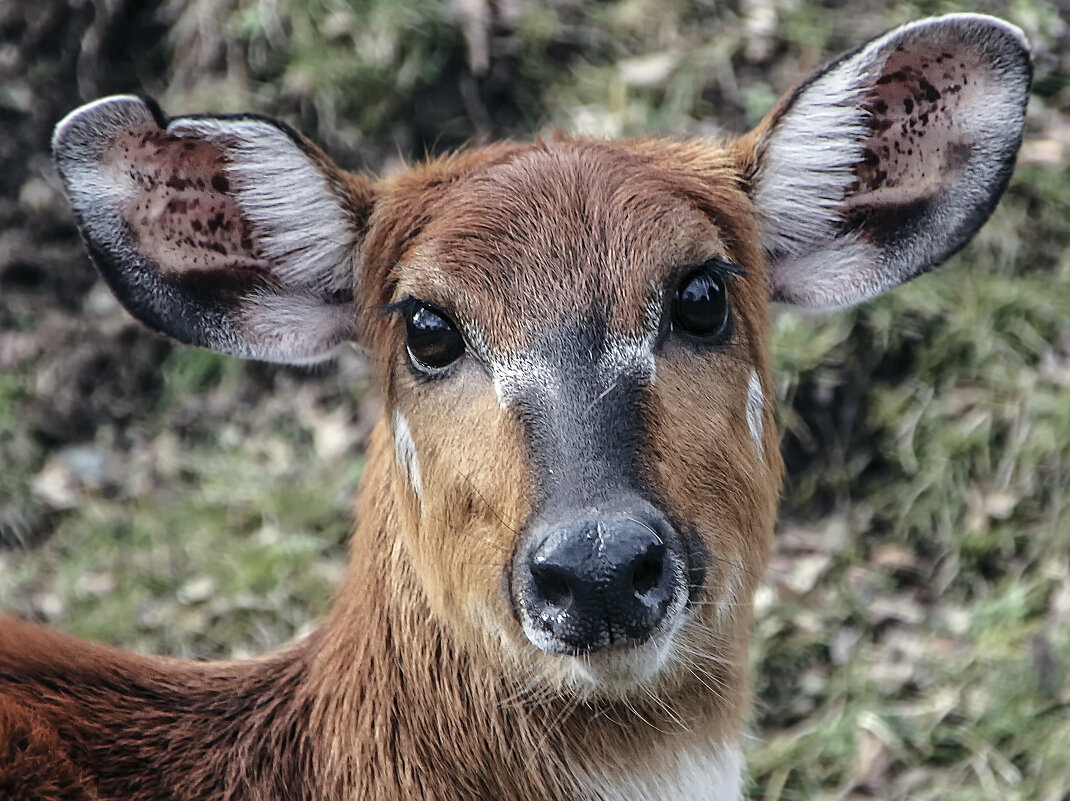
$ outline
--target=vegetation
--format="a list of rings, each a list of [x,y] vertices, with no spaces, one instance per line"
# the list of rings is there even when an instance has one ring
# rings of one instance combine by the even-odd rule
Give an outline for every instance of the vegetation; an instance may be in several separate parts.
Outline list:
[[[486,137],[524,137],[555,127],[606,135],[707,133],[752,125],[781,93],[827,58],[904,20],[954,10],[995,12],[1023,27],[1036,48],[1036,80],[1020,167],[1001,206],[973,244],[938,272],[857,310],[820,318],[780,316],[775,341],[788,481],[774,562],[756,603],[755,710],[749,751],[754,799],[1069,799],[1070,787],[1070,25],[1053,0],[964,3],[926,0],[895,4],[761,0],[471,1],[393,0],[172,0],[155,10],[129,0],[71,12],[57,0],[13,0],[0,14],[0,141],[4,196],[0,201],[0,607],[85,635],[144,651],[208,657],[258,653],[304,631],[326,606],[341,569],[363,444],[378,411],[356,353],[313,371],[268,367],[170,346],[130,324],[87,267],[45,152],[48,127],[71,106],[105,91],[147,91],[174,112],[255,110],[283,117],[312,135],[346,166],[376,170]]]

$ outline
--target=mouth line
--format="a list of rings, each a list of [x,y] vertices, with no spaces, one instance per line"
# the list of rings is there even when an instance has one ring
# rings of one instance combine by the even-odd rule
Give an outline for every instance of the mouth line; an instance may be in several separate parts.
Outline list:
[[[658,639],[659,632],[653,633],[649,636],[642,639],[614,637],[610,628],[609,630],[609,644],[601,647],[583,647],[573,646],[566,643],[559,643],[551,650],[535,644],[537,648],[545,653],[556,656],[564,656],[578,658],[591,658],[601,654],[616,655],[623,653],[640,651]]]
[[[640,643],[625,643],[596,651],[577,655],[557,654],[564,662],[575,689],[584,694],[596,695],[630,693],[651,684],[664,674],[673,657],[680,631],[685,623],[686,611],[668,627]]]

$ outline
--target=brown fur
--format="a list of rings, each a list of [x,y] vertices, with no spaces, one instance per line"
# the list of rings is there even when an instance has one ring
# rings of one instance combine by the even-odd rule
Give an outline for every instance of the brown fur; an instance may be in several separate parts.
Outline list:
[[[736,739],[745,703],[744,671],[749,614],[744,605],[725,623],[714,623],[712,600],[731,565],[742,568],[739,598],[748,598],[765,562],[780,474],[771,410],[765,409],[765,465],[741,424],[751,365],[769,386],[765,311],[766,271],[732,151],[711,149],[704,144],[639,141],[622,145],[562,139],[527,145],[501,144],[423,165],[373,188],[376,203],[363,256],[361,336],[376,359],[388,409],[401,408],[411,424],[425,476],[435,489],[417,502],[396,465],[387,424],[376,429],[358,507],[349,574],[321,631],[286,651],[247,663],[195,664],[126,654],[9,620],[0,624],[0,696],[17,705],[14,725],[32,726],[31,747],[0,771],[0,784],[37,782],[36,797],[124,799],[571,798],[572,776],[586,764],[642,771],[661,751]],[[622,333],[636,330],[649,288],[677,280],[681,267],[715,255],[729,258],[749,270],[730,290],[738,325],[734,343],[725,354],[699,359],[678,346],[662,358],[649,416],[652,442],[645,476],[676,515],[703,530],[713,560],[701,607],[683,642],[727,661],[667,668],[654,691],[658,697],[578,697],[556,686],[554,671],[515,627],[499,577],[531,508],[522,434],[481,378],[451,388],[419,386],[401,364],[400,326],[376,310],[409,292],[483,325],[498,350],[522,349],[531,339],[531,320],[553,321],[565,310],[603,310]],[[28,763],[47,753],[68,772],[40,775]],[[488,251],[483,245],[491,236],[515,249]]]
[[[820,114],[791,94],[751,133],[727,145],[651,140],[611,143],[560,137],[528,144],[502,143],[439,159],[378,183],[344,173],[298,134],[266,150],[258,137],[278,138],[270,123],[246,129],[240,154],[226,136],[185,134],[136,98],[113,98],[82,108],[57,127],[57,162],[101,271],[136,317],[179,339],[239,355],[295,360],[315,358],[350,337],[369,350],[387,413],[372,435],[346,580],[324,625],[294,646],[256,660],[202,664],[135,656],[12,620],[0,620],[0,797],[52,801],[269,801],[565,799],[735,796],[738,764],[724,765],[723,784],[712,785],[720,756],[738,754],[747,694],[745,672],[751,600],[768,557],[782,468],[773,418],[767,310],[770,295],[816,308],[850,305],[931,268],[965,242],[990,212],[1006,184],[1020,137],[1030,72],[1025,41],[1007,26],[970,14],[910,25],[839,63],[873,79],[866,97],[810,79],[832,95]],[[627,512],[630,497],[664,516],[677,603],[637,645],[592,641],[582,658],[548,652],[572,648],[533,629],[523,581],[536,581],[533,552],[574,526],[604,548],[601,516]],[[734,323],[724,337],[691,338],[670,314],[674,295],[700,263],[727,260],[724,290]],[[461,327],[470,354],[434,376],[408,359],[402,310],[416,300],[436,307]],[[948,45],[968,52],[937,86],[906,68]],[[293,165],[308,181],[313,210],[298,208],[272,165]],[[955,141],[941,168],[931,171],[944,140],[910,132],[918,124]],[[648,562],[613,562],[614,579],[634,582]],[[98,205],[99,187],[115,180],[111,158],[131,180]],[[844,125],[808,134],[833,108],[845,110]],[[958,103],[995,108],[991,116],[960,114]],[[255,181],[260,193],[233,188],[230,178]],[[899,196],[909,184],[929,196]]]
[[[0,629],[0,697],[27,708],[55,734],[39,733],[34,739],[40,749],[54,752],[60,765],[71,764],[85,776],[84,797],[138,799],[161,798],[243,798],[310,797],[306,773],[299,766],[309,760],[308,701],[302,697],[303,661],[301,652],[284,652],[255,662],[206,665],[156,657],[146,658],[77,640],[8,618]],[[0,787],[6,781],[23,786],[28,798],[35,797],[26,787],[28,780],[17,762],[9,766],[0,763]],[[50,797],[45,786],[39,794]],[[54,797],[79,798],[77,794]]]
[[[83,771],[72,762],[57,731],[33,711],[0,696],[0,797],[9,801],[93,801],[99,797]]]

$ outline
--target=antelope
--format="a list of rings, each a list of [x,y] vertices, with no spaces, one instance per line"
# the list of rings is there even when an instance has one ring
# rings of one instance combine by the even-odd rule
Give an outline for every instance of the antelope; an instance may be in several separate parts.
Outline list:
[[[0,625],[0,796],[13,799],[236,800],[553,799],[726,801],[743,798],[750,604],[771,547],[781,476],[770,369],[770,304],[824,311],[859,303],[934,268],[963,246],[986,220],[1008,183],[1019,146],[1031,74],[1028,43],[1017,27],[987,16],[960,13],[907,24],[828,64],[788,93],[752,132],[731,141],[641,139],[611,142],[559,135],[527,143],[497,143],[437,158],[380,181],[342,171],[316,146],[282,122],[254,115],[167,117],[153,101],[133,96],[107,97],[73,111],[55,128],[54,155],[91,258],[130,314],[177,341],[247,358],[304,364],[353,342],[370,354],[386,412],[371,437],[346,578],[325,621],[314,633],[275,653],[247,661],[197,662],[133,655],[7,618]]]

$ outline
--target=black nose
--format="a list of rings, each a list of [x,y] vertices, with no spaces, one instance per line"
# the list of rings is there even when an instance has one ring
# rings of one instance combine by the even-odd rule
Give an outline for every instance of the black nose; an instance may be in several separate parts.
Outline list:
[[[544,641],[535,643],[546,650],[575,653],[589,653],[619,643],[644,641],[657,629],[672,605],[685,591],[681,560],[674,547],[674,538],[664,521],[618,516],[573,522],[553,529],[531,552],[526,562],[530,580],[519,595],[529,621]]]

